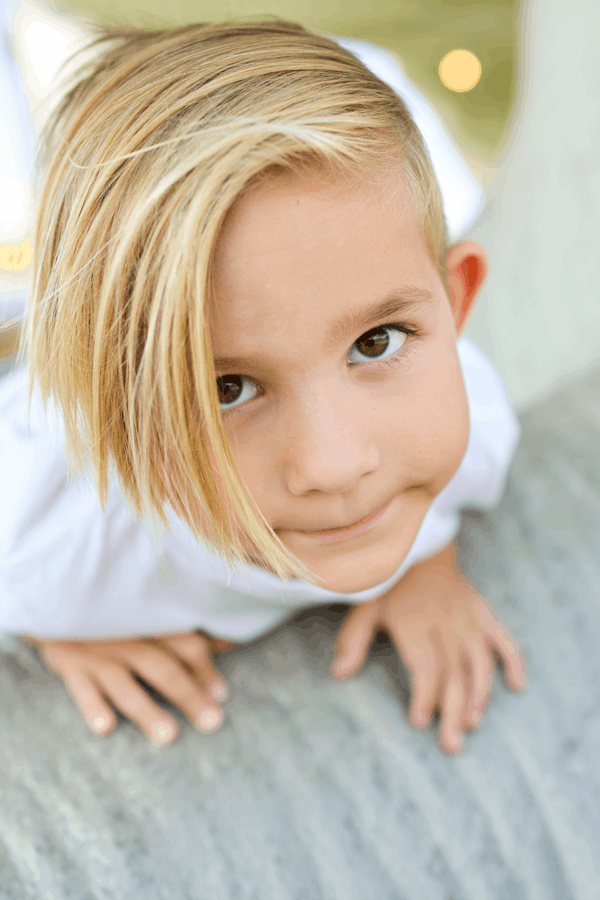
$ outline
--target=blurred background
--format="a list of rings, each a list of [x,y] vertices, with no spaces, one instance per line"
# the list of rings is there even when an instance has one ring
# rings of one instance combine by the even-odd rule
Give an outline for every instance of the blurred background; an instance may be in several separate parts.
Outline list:
[[[3,32],[0,69],[0,314],[5,321],[18,313],[30,287],[32,218],[34,210],[31,179],[33,145],[52,96],[57,67],[86,37],[88,20],[110,23],[129,22],[149,28],[171,27],[196,21],[275,16],[290,19],[329,34],[371,41],[396,55],[409,79],[426,98],[480,187],[482,198],[477,216],[460,235],[481,241],[490,255],[491,275],[466,331],[495,362],[518,409],[530,406],[560,383],[600,363],[600,256],[595,248],[600,222],[600,93],[594,38],[600,28],[600,4],[589,0],[457,0],[379,0],[371,5],[359,0],[173,0],[166,6],[162,0],[73,0],[67,5],[41,0],[0,0],[0,21]],[[0,333],[0,351],[5,361],[14,340],[14,328]]]

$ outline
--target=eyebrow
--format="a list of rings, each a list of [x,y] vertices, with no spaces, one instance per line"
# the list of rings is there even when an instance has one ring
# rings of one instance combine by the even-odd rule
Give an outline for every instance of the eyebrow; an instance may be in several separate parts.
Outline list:
[[[343,338],[364,330],[375,322],[384,319],[388,319],[400,313],[405,314],[415,311],[418,307],[431,304],[435,299],[433,294],[428,290],[417,287],[408,287],[394,292],[382,302],[369,305],[353,312],[345,314],[333,327],[328,337],[327,344],[334,346],[341,342]]]
[[[230,356],[222,356],[214,358],[213,362],[215,370],[221,370],[223,374],[229,374],[238,373],[246,369],[251,369],[254,371],[260,371],[264,366],[264,361],[258,357],[253,355],[243,356],[244,357]]]
[[[413,312],[421,306],[431,304],[435,298],[430,291],[417,287],[408,287],[393,292],[382,302],[371,304],[353,312],[345,314],[332,328],[326,340],[327,346],[336,347],[344,338],[365,330],[375,322],[388,319],[399,314],[407,314]],[[214,358],[214,365],[217,370],[232,372],[247,369],[260,370],[264,365],[264,361],[260,357],[252,355],[242,357],[232,356],[222,356]]]

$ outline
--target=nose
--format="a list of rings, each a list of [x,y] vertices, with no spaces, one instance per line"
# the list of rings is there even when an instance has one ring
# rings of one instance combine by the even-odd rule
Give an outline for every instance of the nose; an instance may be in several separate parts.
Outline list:
[[[361,416],[358,409],[350,403],[343,404],[330,397],[312,402],[294,410],[286,441],[288,449],[286,476],[288,490],[297,497],[312,491],[318,491],[326,493],[342,493],[350,490],[361,477],[374,471],[379,466],[379,452],[370,433],[367,418]]]

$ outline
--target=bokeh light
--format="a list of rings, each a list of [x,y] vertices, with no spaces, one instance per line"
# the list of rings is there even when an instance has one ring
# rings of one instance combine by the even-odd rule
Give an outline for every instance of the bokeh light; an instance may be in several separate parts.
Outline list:
[[[438,69],[440,79],[447,88],[455,92],[466,92],[472,90],[477,84],[481,78],[482,66],[477,56],[468,50],[460,49],[454,49],[445,55],[440,62]]]

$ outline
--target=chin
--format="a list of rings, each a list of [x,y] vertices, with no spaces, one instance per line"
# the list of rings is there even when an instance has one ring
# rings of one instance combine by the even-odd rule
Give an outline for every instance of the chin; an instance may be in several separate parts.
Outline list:
[[[375,587],[392,577],[404,560],[412,543],[407,548],[398,554],[398,547],[395,553],[388,551],[367,554],[355,553],[348,558],[328,561],[318,565],[305,563],[310,571],[314,574],[317,586],[336,593],[345,594],[352,594]]]

